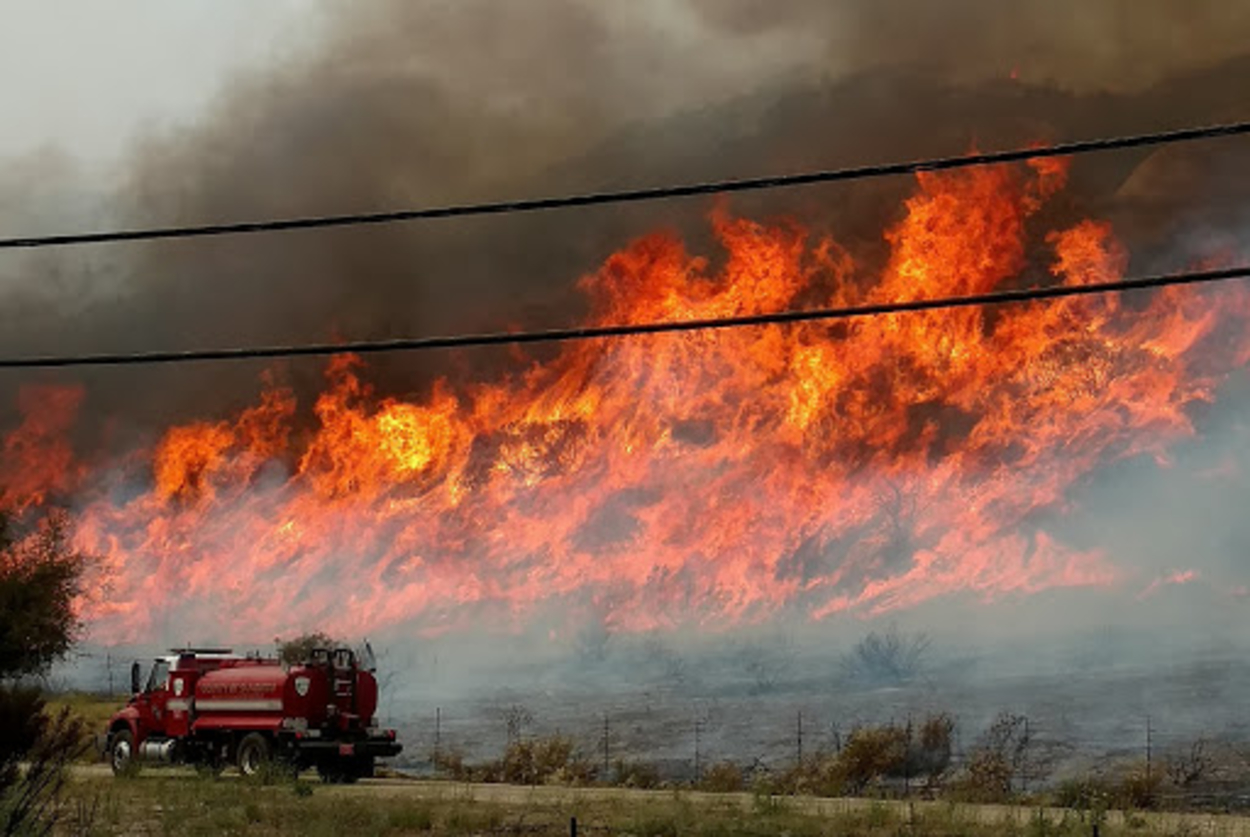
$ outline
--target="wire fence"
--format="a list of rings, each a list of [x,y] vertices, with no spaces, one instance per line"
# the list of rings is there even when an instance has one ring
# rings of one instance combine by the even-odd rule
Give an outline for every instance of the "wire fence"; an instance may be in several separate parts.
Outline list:
[[[834,796],[859,795],[896,799],[956,798],[967,801],[1049,800],[1077,807],[1118,801],[1127,807],[1250,811],[1250,740],[1169,728],[1166,720],[1148,716],[1124,720],[1132,735],[1079,740],[1064,726],[1005,711],[986,722],[968,721],[942,711],[870,720],[799,710],[786,717],[729,718],[696,712],[685,718],[639,717],[638,712],[606,712],[572,723],[545,722],[520,704],[502,707],[492,716],[436,706],[433,714],[400,726],[406,750],[400,769],[411,775],[483,782],[619,785],[646,788],[689,787],[715,791],[761,790]],[[754,737],[740,734],[754,728]]]

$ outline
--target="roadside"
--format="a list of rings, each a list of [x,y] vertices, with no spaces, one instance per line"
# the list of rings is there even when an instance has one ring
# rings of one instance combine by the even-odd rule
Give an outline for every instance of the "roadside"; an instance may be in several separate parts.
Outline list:
[[[389,778],[366,780],[354,785],[320,785],[308,776],[294,783],[260,785],[228,773],[215,781],[199,780],[192,771],[150,769],[134,779],[114,780],[105,764],[75,766],[73,795],[80,800],[95,800],[99,820],[94,827],[105,834],[166,833],[170,822],[177,822],[177,833],[236,833],[257,827],[264,833],[454,834],[491,833],[568,834],[570,819],[577,817],[582,833],[658,835],[715,833],[811,835],[833,833],[884,835],[905,832],[918,835],[1092,834],[1097,819],[1102,837],[1132,834],[1250,836],[1250,818],[1211,814],[1091,812],[1017,806],[765,796],[743,793],[483,784]]]

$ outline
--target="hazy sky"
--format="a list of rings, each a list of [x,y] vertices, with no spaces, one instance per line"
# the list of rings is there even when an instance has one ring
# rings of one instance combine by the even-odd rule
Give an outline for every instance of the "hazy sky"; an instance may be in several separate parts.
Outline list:
[[[175,127],[195,117],[237,70],[270,62],[307,42],[316,25],[315,0],[0,0],[5,25],[0,29],[0,91],[4,120],[0,138],[0,161],[56,147],[94,168],[109,164],[138,136],[150,130]]]

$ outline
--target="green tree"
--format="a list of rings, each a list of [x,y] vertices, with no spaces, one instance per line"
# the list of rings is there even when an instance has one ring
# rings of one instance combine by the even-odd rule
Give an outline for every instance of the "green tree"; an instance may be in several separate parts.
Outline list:
[[[333,649],[341,645],[338,641],[324,632],[315,631],[299,635],[289,640],[275,639],[275,643],[280,661],[288,665],[297,665],[308,660],[313,650],[318,648],[327,649]]]
[[[70,651],[82,626],[73,606],[80,591],[87,557],[71,548],[66,515],[53,512],[23,533],[16,533],[10,520],[0,512],[0,830],[5,834],[49,834],[56,823],[61,794],[68,777],[68,764],[82,752],[86,733],[81,721],[71,716],[68,709],[56,716],[48,716],[39,689],[29,681],[47,673],[51,665]]]
[[[56,513],[49,516],[24,538],[14,538],[7,520],[0,516],[0,681],[45,674],[52,663],[64,657],[77,637],[81,624],[74,610],[74,600],[79,594],[86,557],[73,550],[68,541],[68,522],[65,515]]]

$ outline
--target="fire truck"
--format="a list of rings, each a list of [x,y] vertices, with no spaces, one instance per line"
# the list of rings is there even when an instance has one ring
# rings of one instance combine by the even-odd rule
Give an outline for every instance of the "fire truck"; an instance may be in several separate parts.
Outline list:
[[[351,648],[314,649],[300,665],[287,665],[274,658],[235,655],[230,649],[186,648],[154,660],[144,686],[139,662],[131,666],[131,699],[110,719],[104,748],[115,775],[136,770],[141,764],[190,765],[215,774],[231,764],[248,777],[269,768],[296,772],[315,767],[324,781],[344,783],[373,775],[376,758],[395,756],[402,751],[394,730],[374,726],[378,689],[371,662],[364,666]]]

